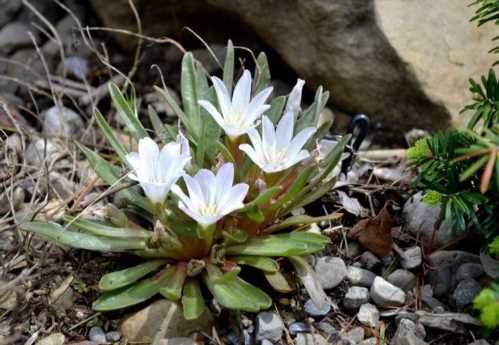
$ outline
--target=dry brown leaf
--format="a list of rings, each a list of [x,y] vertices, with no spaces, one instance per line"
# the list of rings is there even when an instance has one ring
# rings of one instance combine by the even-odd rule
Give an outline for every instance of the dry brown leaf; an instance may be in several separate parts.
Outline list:
[[[382,210],[381,210],[377,216],[371,218],[360,220],[352,229],[347,236],[353,239],[357,239],[361,245],[379,257],[383,257],[389,254],[392,248],[393,242],[391,231],[394,224],[394,220],[389,210],[390,204],[386,203]]]

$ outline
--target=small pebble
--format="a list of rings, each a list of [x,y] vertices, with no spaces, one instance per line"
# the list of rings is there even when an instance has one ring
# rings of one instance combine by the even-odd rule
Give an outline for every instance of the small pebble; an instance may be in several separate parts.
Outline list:
[[[117,342],[121,339],[121,335],[120,332],[116,331],[111,331],[107,333],[106,334],[106,340],[109,342]]]
[[[484,272],[482,265],[478,263],[463,263],[458,269],[456,273],[455,277],[457,281],[461,281],[467,279],[475,279],[481,276]]]
[[[331,310],[331,306],[329,303],[325,303],[323,308],[322,309],[318,309],[316,305],[313,303],[311,299],[310,299],[305,303],[304,308],[306,313],[310,315],[315,317],[327,315]]]
[[[344,307],[348,309],[354,309],[358,308],[363,304],[369,301],[369,290],[365,287],[352,286],[348,290],[344,298],[343,303]]]
[[[422,262],[422,252],[420,247],[416,246],[414,246],[404,251],[404,255],[402,257],[401,263],[404,268],[409,270],[414,269],[420,266]]]
[[[310,333],[311,331],[311,327],[302,322],[295,322],[289,326],[289,331],[291,335],[295,335],[299,333]]]
[[[377,308],[373,305],[369,303],[366,303],[361,306],[357,315],[357,317],[360,323],[364,325],[370,327],[375,328],[377,327],[379,322],[380,314]]]
[[[357,267],[353,266],[349,266],[347,272],[347,277],[351,284],[361,286],[367,287],[369,288],[372,284],[376,276],[375,274],[367,270]]]
[[[364,267],[368,269],[369,270],[375,269],[377,266],[381,264],[381,262],[379,258],[375,255],[369,251],[365,251],[360,257],[360,260]]]
[[[88,336],[89,340],[97,343],[104,343],[108,340],[106,340],[106,335],[101,327],[97,326],[93,326],[89,331],[89,332]]]

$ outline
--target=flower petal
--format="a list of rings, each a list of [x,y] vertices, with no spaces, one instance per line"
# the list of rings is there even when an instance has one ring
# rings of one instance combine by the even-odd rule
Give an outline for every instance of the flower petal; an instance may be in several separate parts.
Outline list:
[[[126,158],[127,162],[131,165],[132,169],[137,173],[139,169],[140,165],[140,157],[138,153],[137,152],[127,153]]]
[[[292,112],[286,112],[278,123],[276,131],[276,143],[279,148],[284,149],[289,147],[293,135],[294,127],[294,117]]]
[[[251,84],[252,80],[250,72],[248,70],[244,70],[243,74],[237,83],[234,89],[233,95],[232,102],[233,107],[240,109],[241,111],[245,111],[248,107],[250,101],[251,93]]]
[[[223,81],[216,77],[212,77],[211,79],[217,96],[218,103],[220,107],[221,111],[224,116],[230,112],[231,106],[231,99],[227,89]]]
[[[292,156],[298,153],[309,139],[311,138],[316,131],[316,128],[312,127],[308,127],[300,131],[292,140],[289,146],[288,151],[288,155]]]
[[[198,183],[201,189],[203,195],[204,205],[214,204],[216,199],[216,178],[213,172],[207,169],[200,169],[194,177]]]
[[[249,185],[245,183],[241,183],[234,186],[228,192],[227,190],[225,194],[217,208],[217,213],[218,213],[224,216],[232,212],[237,209],[244,207],[243,201],[246,196],[249,189]]]
[[[213,105],[213,104],[207,101],[203,100],[199,100],[198,102],[200,106],[201,106],[208,112],[221,128],[223,128],[227,133],[226,128],[226,124],[224,119],[222,116],[218,111]]]
[[[165,199],[170,189],[171,185],[162,183],[160,184],[144,182],[140,182],[140,184],[143,189],[146,196],[154,203],[162,203]]]
[[[284,113],[291,112],[296,120],[298,114],[301,109],[300,109],[302,94],[303,87],[305,83],[303,79],[298,79],[297,82],[290,93],[288,97],[287,103]]]
[[[201,207],[206,203],[204,198],[203,191],[198,181],[194,178],[188,175],[184,175],[183,177],[187,188],[188,189],[191,206],[197,210]]]
[[[215,201],[218,205],[220,200],[226,192],[230,189],[233,184],[234,176],[234,165],[231,163],[225,163],[218,171],[216,177],[216,199]]]
[[[140,160],[140,164],[137,175],[142,179],[147,180],[152,180],[154,177],[157,169],[157,165],[159,162],[159,147],[151,138],[147,137],[139,140],[138,149]]]
[[[253,112],[253,110],[258,111],[265,103],[267,99],[273,91],[273,87],[268,87],[261,91],[253,98],[249,104],[249,110]]]
[[[276,136],[273,124],[267,116],[263,116],[262,123],[262,143],[264,150],[268,147],[274,148],[276,144]]]
[[[248,144],[241,144],[239,147],[239,149],[248,155],[248,156],[253,162],[255,164],[261,168],[262,168],[263,162],[261,159],[261,156],[255,151],[253,147]]]

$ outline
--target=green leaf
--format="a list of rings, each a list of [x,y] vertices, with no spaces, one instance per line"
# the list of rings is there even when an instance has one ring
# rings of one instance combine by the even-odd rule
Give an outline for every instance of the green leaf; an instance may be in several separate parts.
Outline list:
[[[119,141],[114,133],[114,132],[99,110],[95,109],[94,115],[96,119],[96,121],[107,140],[111,145],[119,156],[122,162],[128,165],[128,160],[127,162],[126,156],[128,153],[124,146]]]
[[[66,229],[60,225],[55,223],[35,222],[21,224],[20,228],[25,231],[36,233],[44,236],[60,244],[69,246],[71,247],[96,251],[111,252],[118,252],[137,249],[145,249],[145,242],[136,238],[126,239],[100,237],[72,231]]]
[[[97,311],[108,311],[120,309],[140,303],[156,295],[160,289],[171,277],[174,271],[174,267],[171,267],[166,269],[161,273],[158,276],[143,280],[130,286],[115,290],[110,291],[103,294],[93,303],[93,309]]]
[[[235,279],[229,280],[223,283],[215,283],[223,273],[215,266],[210,264],[207,267],[207,273],[202,274],[208,288],[219,304],[226,308],[250,312],[257,312],[261,310],[269,308],[272,304],[271,298],[264,292],[260,289],[237,277]]]
[[[146,131],[138,119],[138,115],[134,99],[128,100],[126,99],[116,84],[110,82],[109,87],[109,91],[114,105],[119,115],[125,123],[128,129],[137,142],[142,138],[149,136]]]
[[[193,320],[198,318],[205,312],[206,308],[199,284],[196,278],[188,278],[184,286],[182,298],[183,313],[186,320]]]
[[[499,256],[499,236],[497,236],[489,245],[489,249],[492,254]]]
[[[261,52],[257,57],[256,66],[256,75],[254,88],[253,93],[255,96],[259,92],[263,90],[269,83],[271,78],[269,66],[267,58],[265,53]]]
[[[250,238],[245,244],[230,246],[226,248],[226,255],[245,255],[268,256],[272,257],[281,256],[294,256],[310,254],[322,250],[329,241],[329,238],[325,236],[317,234],[305,232],[293,232],[282,234],[261,236]]]
[[[274,125],[278,123],[279,119],[280,119],[285,106],[287,97],[285,96],[278,96],[272,100],[270,104],[270,108],[266,111],[265,115],[269,117],[269,118],[274,124]]]
[[[64,217],[65,222],[72,227],[76,228],[83,231],[94,235],[107,237],[126,238],[149,238],[153,233],[144,229],[137,229],[118,227],[109,226],[99,223],[93,221],[76,218],[72,217],[66,214]]]
[[[182,59],[181,76],[181,89],[182,103],[186,114],[189,118],[189,122],[192,127],[194,138],[200,139],[202,124],[198,102],[199,98],[198,98],[196,82],[196,74],[194,60],[192,53],[186,53]]]
[[[187,270],[186,272],[187,265],[184,263],[180,263],[175,266],[175,271],[171,278],[166,284],[167,285],[159,290],[159,291],[162,296],[172,301],[178,301],[181,297],[182,293],[182,289],[187,276]]]
[[[281,272],[277,271],[272,273],[268,272],[265,272],[265,277],[268,282],[272,287],[275,290],[282,293],[288,293],[292,292],[296,289],[295,288],[291,286],[285,277]]]
[[[489,155],[485,155],[480,158],[467,168],[464,172],[460,174],[459,179],[462,182],[471,177],[472,176],[487,163],[489,159]]]
[[[214,280],[214,284],[225,284],[238,278],[239,272],[240,274],[241,269],[238,265],[231,270],[227,272],[224,273]]]
[[[287,209],[295,201],[300,201],[296,199],[297,194],[302,191],[302,190],[310,178],[315,169],[315,165],[310,165],[305,168],[295,180],[291,186],[281,198],[280,198],[263,211],[267,214],[283,208]]]
[[[329,215],[318,217],[313,217],[306,215],[301,215],[293,216],[289,217],[283,221],[275,224],[267,228],[262,232],[266,233],[271,233],[294,226],[299,225],[305,225],[313,223],[319,223],[325,221],[337,220],[343,216],[339,213],[334,213]]]
[[[238,264],[254,267],[263,271],[268,272],[274,272],[278,271],[279,267],[278,262],[268,257],[252,256],[235,256],[230,258],[231,261],[234,261]]]
[[[155,109],[150,104],[148,107],[148,113],[149,119],[153,127],[154,131],[157,135],[163,144],[167,144],[169,141],[174,140],[176,139],[176,136],[175,136],[171,138],[173,139],[169,140],[169,135],[165,127],[161,121]]]
[[[99,284],[99,290],[106,291],[113,290],[127,286],[137,281],[148,274],[154,271],[163,265],[164,265],[168,262],[165,260],[151,260],[136,266],[106,274],[100,279]]]
[[[222,235],[226,244],[237,244],[246,242],[248,238],[248,234],[246,231],[238,229],[230,229],[228,230],[224,230],[222,231]]]
[[[316,127],[321,113],[327,103],[329,96],[329,92],[324,92],[321,85],[317,90],[315,96],[314,102],[312,104],[308,109],[304,111],[302,115],[298,120],[296,124],[295,131],[298,132],[305,128],[310,127]]]
[[[189,118],[180,107],[175,100],[170,94],[167,89],[163,89],[157,86],[154,86],[155,90],[160,93],[160,95],[164,98],[166,103],[171,107],[174,112],[184,125],[190,137],[195,136],[196,134],[192,126],[191,121]]]
[[[78,146],[87,159],[90,165],[101,179],[108,185],[113,185],[121,178],[120,173],[120,169],[110,163],[95,152],[82,145],[77,143]],[[134,205],[135,205],[149,213],[152,213],[152,206],[150,202],[139,194],[130,189],[126,189],[119,192]]]
[[[305,259],[300,257],[295,256],[288,258],[294,267],[296,273],[301,280],[307,291],[312,301],[318,309],[323,309],[330,301],[317,278],[315,272]]]
[[[223,80],[229,94],[233,93],[232,92],[233,80],[234,71],[235,57],[233,44],[231,40],[228,40],[228,42],[226,50],[225,60],[223,72]]]

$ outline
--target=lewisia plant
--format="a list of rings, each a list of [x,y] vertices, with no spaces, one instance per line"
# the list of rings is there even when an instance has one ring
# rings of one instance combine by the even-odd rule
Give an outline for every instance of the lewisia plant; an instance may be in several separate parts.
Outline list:
[[[103,182],[109,186],[106,196],[116,192],[119,202],[106,206],[107,213],[101,220],[85,219],[84,212],[68,212],[56,222],[29,222],[21,225],[22,230],[42,235],[61,245],[101,252],[126,252],[142,259],[138,265],[103,275],[98,285],[102,293],[92,307],[98,311],[116,310],[140,303],[159,294],[169,300],[181,303],[185,319],[196,319],[206,310],[205,299],[211,294],[222,307],[252,312],[268,308],[273,304],[268,292],[261,288],[259,273],[277,292],[288,293],[295,289],[294,283],[288,280],[283,268],[292,267],[316,305],[320,307],[329,302],[304,256],[323,250],[329,241],[327,236],[309,230],[312,223],[337,220],[340,215],[331,214],[320,217],[294,214],[293,210],[309,205],[328,192],[336,182],[331,173],[340,160],[349,137],[345,136],[328,151],[319,155],[317,147],[332,125],[329,120],[319,125],[319,115],[327,102],[328,94],[319,87],[313,103],[307,109],[301,110],[301,98],[304,81],[299,80],[288,96],[271,96],[269,67],[264,53],[257,56],[253,78],[249,70],[241,70],[239,80],[234,84],[234,48],[229,40],[222,79],[207,78],[201,65],[187,52],[182,60],[181,89],[182,105],[178,104],[165,88],[155,87],[180,120],[177,126],[162,123],[158,115],[150,108],[148,121],[154,131],[147,131],[139,120],[137,106],[134,97],[125,97],[116,85],[110,84],[109,92],[118,115],[126,125],[125,129],[137,144],[138,152],[128,152],[102,114],[96,109],[94,119],[116,154],[110,161],[83,145],[78,146]],[[252,267],[245,276],[254,276],[257,286],[239,276],[239,272]]]

